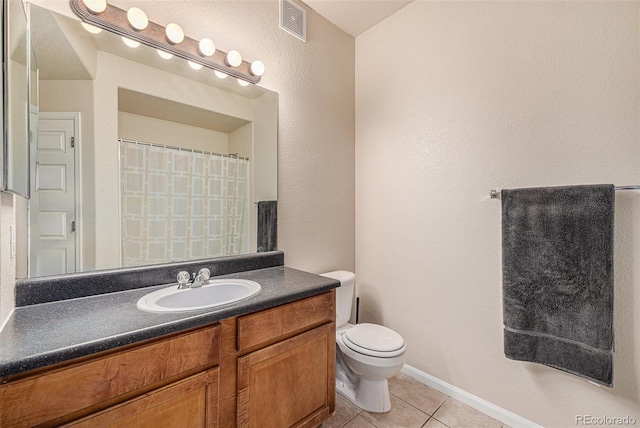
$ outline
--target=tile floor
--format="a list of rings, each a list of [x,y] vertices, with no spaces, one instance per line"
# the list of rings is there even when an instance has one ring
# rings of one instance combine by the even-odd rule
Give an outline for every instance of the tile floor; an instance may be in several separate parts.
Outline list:
[[[321,426],[324,428],[457,428],[462,427],[485,428],[501,427],[505,426],[498,421],[475,409],[421,383],[407,375],[400,373],[389,380],[392,407],[390,411],[382,414],[363,411],[338,394],[336,398],[336,413]]]

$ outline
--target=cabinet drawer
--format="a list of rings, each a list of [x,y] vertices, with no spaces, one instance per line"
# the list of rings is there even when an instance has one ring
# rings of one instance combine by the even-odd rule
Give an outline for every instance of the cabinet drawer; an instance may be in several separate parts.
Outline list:
[[[213,428],[218,426],[218,407],[219,369],[217,368],[187,378],[123,403],[64,426],[82,428],[123,427],[131,428],[140,427],[192,427]]]
[[[321,324],[335,320],[335,289],[331,291],[291,303],[238,318],[238,350],[240,351],[257,345],[266,343],[304,331]]]
[[[216,325],[172,338],[162,340],[120,352],[12,382],[0,387],[0,427],[29,426],[40,424],[88,408],[97,404],[140,389],[188,371],[217,363],[220,355],[220,326]]]

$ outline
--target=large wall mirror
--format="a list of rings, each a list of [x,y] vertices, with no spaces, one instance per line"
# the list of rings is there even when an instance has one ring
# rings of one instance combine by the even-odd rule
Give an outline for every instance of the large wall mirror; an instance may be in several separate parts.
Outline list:
[[[275,239],[275,203],[277,196],[277,94],[254,85],[240,86],[235,78],[220,79],[209,69],[194,70],[182,58],[163,59],[154,48],[142,45],[134,48],[125,45],[121,37],[105,31],[94,34],[83,27],[66,2],[29,3],[31,37],[38,65],[37,106],[31,114],[36,125],[31,146],[31,200],[17,211],[24,220],[19,232],[24,256],[18,262],[18,278],[156,264],[272,250]]]

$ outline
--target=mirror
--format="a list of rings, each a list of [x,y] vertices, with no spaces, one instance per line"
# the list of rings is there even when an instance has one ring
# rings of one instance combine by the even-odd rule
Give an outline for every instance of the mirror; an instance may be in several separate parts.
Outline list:
[[[19,213],[29,219],[20,234],[21,245],[28,247],[28,260],[18,261],[18,278],[164,263],[272,250],[258,243],[259,236],[275,234],[275,213],[270,215],[277,199],[277,93],[252,85],[243,88],[233,78],[219,79],[208,69],[194,70],[181,58],[162,59],[155,49],[143,45],[136,48],[126,47],[121,37],[104,31],[94,35],[85,30],[66,2],[47,2],[47,7],[57,7],[55,11],[30,3],[29,8],[33,44],[38,65],[37,129],[31,145],[32,185],[28,211]]]
[[[3,181],[5,190],[25,197],[29,197],[29,144],[28,140],[29,120],[29,72],[30,62],[29,37],[26,10],[26,5],[20,0],[8,0],[3,3],[5,8],[4,37],[5,43],[4,50],[5,68],[6,72],[4,76],[4,112],[5,116],[4,145]]]

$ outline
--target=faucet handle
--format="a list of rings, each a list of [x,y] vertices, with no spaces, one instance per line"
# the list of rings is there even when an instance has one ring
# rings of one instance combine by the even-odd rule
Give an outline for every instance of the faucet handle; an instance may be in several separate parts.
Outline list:
[[[209,279],[211,274],[209,269],[207,268],[203,268],[199,270],[198,275],[202,275],[203,279],[207,280]]]
[[[209,283],[210,276],[211,274],[209,269],[207,268],[201,268],[198,273],[198,277],[201,277],[203,285],[208,285]]]
[[[189,273],[185,271],[180,271],[177,276],[177,281],[180,289],[181,288],[185,288],[185,287],[189,282],[191,278]]]

